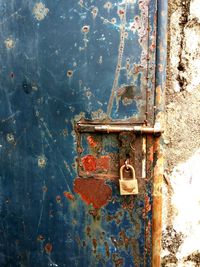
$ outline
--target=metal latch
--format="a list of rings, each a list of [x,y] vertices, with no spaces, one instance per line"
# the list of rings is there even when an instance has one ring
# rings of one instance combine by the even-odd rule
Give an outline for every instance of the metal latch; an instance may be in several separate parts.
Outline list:
[[[161,125],[154,125],[154,127],[143,126],[141,125],[121,124],[103,124],[77,123],[77,128],[79,132],[96,132],[111,133],[128,132],[132,132],[138,134],[147,134],[160,135],[165,131],[159,126]]]

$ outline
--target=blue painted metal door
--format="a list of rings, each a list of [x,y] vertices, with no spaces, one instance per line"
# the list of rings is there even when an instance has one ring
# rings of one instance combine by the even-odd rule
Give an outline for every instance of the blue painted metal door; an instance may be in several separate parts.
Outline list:
[[[53,266],[65,267],[122,266],[151,266],[151,176],[147,171],[148,163],[144,167],[145,138],[139,137],[137,142],[138,152],[132,152],[135,156],[136,173],[139,181],[139,196],[119,196],[118,178],[119,167],[123,161],[120,150],[123,134],[99,133],[80,132],[77,126],[79,122],[88,123],[130,123],[138,125],[153,125],[156,30],[156,1],[152,0],[109,0],[44,0],[40,2],[32,0],[5,1],[0,0],[0,59],[0,151],[1,155],[0,182],[0,266],[18,267]]]

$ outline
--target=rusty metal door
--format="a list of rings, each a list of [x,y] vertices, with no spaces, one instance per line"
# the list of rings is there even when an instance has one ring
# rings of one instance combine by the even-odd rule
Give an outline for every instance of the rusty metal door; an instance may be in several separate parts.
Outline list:
[[[0,266],[14,267],[57,266],[61,267],[126,266],[136,267],[150,266],[156,257],[155,266],[159,266],[160,218],[160,173],[157,161],[161,156],[158,138],[153,136],[161,131],[159,124],[163,108],[162,95],[164,84],[165,63],[166,4],[152,0],[122,0],[118,1],[94,0],[48,0],[39,2],[32,0],[6,1],[0,0],[0,32],[1,38],[0,49],[0,95],[0,149],[1,153],[0,182]],[[135,168],[139,189],[139,195],[119,196],[119,169],[127,160]],[[155,210],[159,213],[152,214],[152,206],[156,198]],[[157,181],[154,177],[154,166],[157,166]],[[153,218],[154,224],[156,236],[152,230]],[[131,175],[127,170],[126,175]]]

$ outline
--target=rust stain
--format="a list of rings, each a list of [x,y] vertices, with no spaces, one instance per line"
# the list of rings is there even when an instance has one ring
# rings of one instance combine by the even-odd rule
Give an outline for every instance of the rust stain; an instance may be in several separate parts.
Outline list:
[[[147,195],[145,195],[145,206],[143,210],[143,219],[145,219],[147,215],[147,213],[151,211],[150,197]]]
[[[92,147],[96,147],[98,144],[94,139],[92,136],[88,136],[87,138],[88,144]]]
[[[47,243],[45,246],[45,248],[44,248],[46,253],[49,254],[51,254],[53,247],[51,243]]]
[[[115,221],[116,224],[120,224],[121,222],[121,218],[123,215],[123,214],[121,211],[113,215],[108,215],[106,216],[106,220],[107,222],[114,221]]]
[[[88,226],[87,225],[86,232],[88,237],[91,237],[91,228]]]
[[[94,210],[89,210],[89,214],[92,216],[94,217],[92,218],[99,220],[100,218],[99,210],[97,209],[92,209]]]
[[[96,253],[97,245],[97,241],[98,240],[94,239],[92,240],[94,249],[94,253]]]
[[[121,258],[122,259],[117,259],[115,262],[115,266],[118,267],[123,266],[124,262],[125,261]]]
[[[120,16],[124,15],[125,12],[124,9],[122,9],[118,10],[119,17]]]
[[[124,265],[124,260],[122,258],[118,258],[118,255],[115,253],[112,254],[113,262],[115,263],[115,267],[125,266]]]
[[[150,220],[148,220],[147,226],[145,228],[145,232],[146,244],[146,248],[149,253],[151,252],[151,229],[152,225]]]
[[[133,211],[135,205],[134,204],[135,197],[134,195],[130,195],[129,197],[125,196],[123,199],[122,206],[123,209],[128,210],[132,212],[132,209]]]
[[[154,159],[154,149],[153,144],[149,147],[148,154],[148,158],[152,163]]]
[[[110,167],[110,157],[108,156],[102,156],[98,159],[97,160],[97,170],[101,170],[108,171]]]
[[[153,253],[152,262],[153,266],[160,266],[160,255],[161,247],[162,227],[162,189],[163,169],[163,157],[162,150],[159,138],[156,138],[154,145],[154,154],[157,156],[157,160],[155,164],[154,171],[154,180],[153,205],[152,226],[152,231],[153,235],[152,239],[153,249]]]
[[[107,242],[104,243],[107,257],[109,258],[110,256],[109,246]]]
[[[129,239],[126,234],[124,230],[121,230],[121,232],[119,234],[122,239],[125,246],[126,250],[128,249],[129,241]]]
[[[76,200],[75,199],[73,194],[69,192],[65,191],[63,193],[64,197],[72,201]]]
[[[110,156],[107,155],[96,158],[95,156],[91,155],[85,155],[81,160],[84,171],[89,172],[94,172],[98,170],[99,171],[108,171],[110,168],[110,160],[111,160]],[[93,147],[97,145],[90,139],[90,141]]]
[[[111,198],[112,194],[112,192],[111,188],[107,185],[105,183],[103,180],[101,180],[93,178],[76,178],[74,182],[74,192],[75,192],[80,195],[83,201],[89,205],[92,204],[94,208],[98,209],[106,205]]]
[[[162,99],[162,90],[161,86],[157,86],[156,91],[156,103],[159,105],[161,103]]]
[[[97,166],[96,158],[92,155],[87,155],[81,159],[83,166],[84,170],[87,171],[96,171],[96,164]]]

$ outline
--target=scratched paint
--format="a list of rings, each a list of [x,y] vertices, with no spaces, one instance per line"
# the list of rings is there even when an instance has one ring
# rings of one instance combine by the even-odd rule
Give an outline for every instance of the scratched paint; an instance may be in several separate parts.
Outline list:
[[[0,168],[0,214],[1,218],[0,231],[0,266],[57,266],[61,267],[74,266],[87,267],[100,266],[150,266],[152,251],[152,163],[154,159],[153,142],[149,136],[144,143],[146,137],[136,136],[130,153],[131,163],[136,167],[140,194],[136,196],[120,197],[118,188],[119,168],[124,162],[127,150],[125,133],[122,137],[117,134],[80,133],[76,126],[79,120],[96,123],[123,122],[152,126],[154,122],[155,81],[156,23],[157,1],[150,0],[136,1],[132,0],[118,1],[80,0],[12,1],[0,1],[0,34],[1,38],[0,51],[1,64],[0,73],[1,80],[0,87],[0,151],[1,155]],[[145,143],[147,147],[146,155],[144,149]]]

